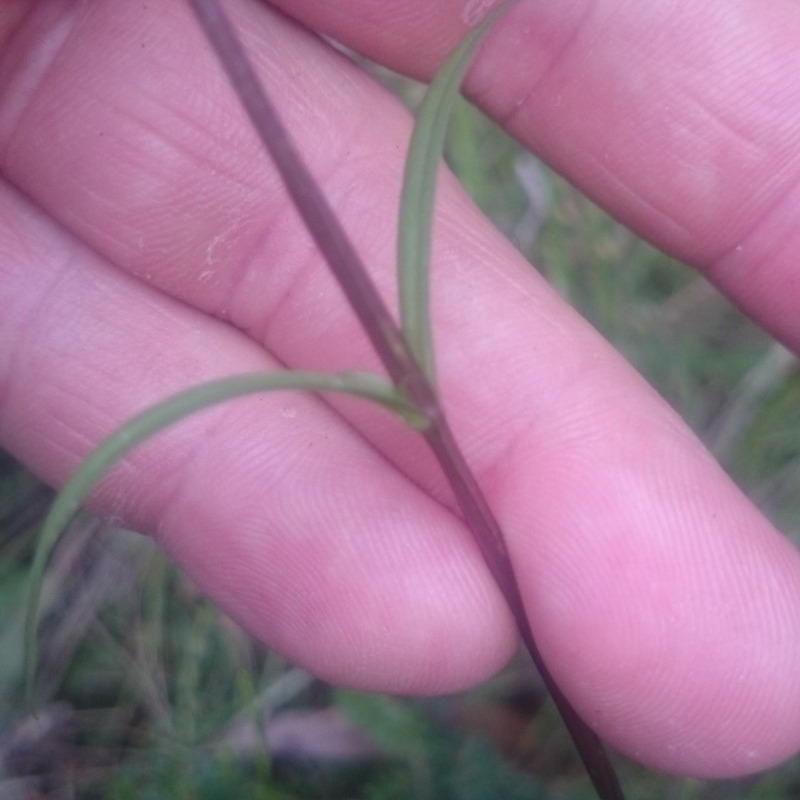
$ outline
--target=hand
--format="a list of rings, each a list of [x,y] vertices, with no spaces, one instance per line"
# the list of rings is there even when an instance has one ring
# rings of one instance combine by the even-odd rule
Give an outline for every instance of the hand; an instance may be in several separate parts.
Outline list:
[[[4,181],[0,193],[0,432],[3,444],[53,484],[60,484],[97,443],[135,412],[180,389],[212,378],[282,365],[329,370],[376,367],[376,359],[298,221],[191,15],[181,2],[72,4],[18,0],[0,13],[0,143]],[[454,429],[503,527],[542,652],[574,706],[614,746],[653,766],[696,775],[723,776],[764,768],[800,746],[800,558],[738,491],[671,410],[519,257],[470,205],[452,179],[440,186],[434,281],[436,340],[442,392]],[[101,485],[93,506],[153,535],[221,606],[267,643],[328,680],[365,688],[424,693],[453,691],[485,678],[502,665],[517,644],[512,622],[421,442],[400,424],[363,403],[286,394],[242,400],[193,418],[140,448]],[[799,349],[796,208],[800,20],[789,3],[630,6],[601,3],[520,3],[498,27],[472,74],[468,89],[512,132],[648,238],[694,265],[791,347]],[[398,103],[317,38],[271,10],[232,1],[237,19],[291,131],[389,300],[393,300],[394,222],[409,119]],[[463,31],[461,3],[290,0],[275,5],[391,66],[427,77]]]

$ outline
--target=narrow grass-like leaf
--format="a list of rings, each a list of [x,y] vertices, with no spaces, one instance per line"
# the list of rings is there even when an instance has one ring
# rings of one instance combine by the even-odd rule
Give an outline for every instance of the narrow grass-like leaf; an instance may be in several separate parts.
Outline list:
[[[406,160],[398,230],[398,267],[401,328],[414,354],[430,381],[435,384],[435,371],[429,305],[431,235],[437,171],[442,157],[447,127],[464,77],[479,46],[494,24],[517,0],[506,0],[493,10],[464,38],[443,63],[429,87],[419,109]]]
[[[269,391],[292,390],[345,393],[373,401],[399,414],[413,427],[423,428],[427,421],[395,388],[376,374],[364,372],[350,372],[330,374],[285,370],[224,378],[185,390],[140,413],[102,442],[82,464],[58,494],[45,520],[37,545],[29,577],[25,624],[25,675],[27,696],[31,701],[36,667],[36,635],[40,600],[45,571],[50,556],[61,534],[77,512],[85,498],[106,473],[130,451],[158,432],[194,413],[242,396]]]
[[[398,230],[398,271],[401,329],[406,340],[429,381],[435,385],[435,368],[430,317],[430,261],[436,178],[443,151],[447,127],[457,99],[462,81],[479,46],[494,24],[517,0],[506,0],[489,13],[475,29],[465,37],[446,60],[431,83],[419,110],[406,161]],[[601,800],[625,800],[613,767],[599,738],[574,709],[550,673],[538,649],[515,578],[506,583],[504,576],[508,558],[499,528],[495,535],[476,539],[489,567],[501,587],[518,624],[523,639],[567,727]],[[491,512],[477,514],[481,518],[493,520]],[[482,497],[477,487],[471,498]],[[499,566],[496,549],[500,549]]]

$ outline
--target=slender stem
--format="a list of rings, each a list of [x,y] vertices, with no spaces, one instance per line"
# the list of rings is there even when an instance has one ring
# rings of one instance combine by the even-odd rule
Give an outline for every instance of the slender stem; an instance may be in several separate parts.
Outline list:
[[[443,469],[457,498],[465,520],[471,530],[478,547],[514,618],[521,637],[545,684],[570,734],[590,778],[601,800],[625,800],[621,786],[601,740],[574,709],[552,676],[540,652],[535,640],[512,564],[507,552],[501,530],[444,419],[441,424],[432,426],[424,435]]]
[[[426,383],[422,374],[398,327],[369,277],[366,267],[299,154],[289,133],[280,119],[243,49],[242,45],[227,16],[216,1],[189,0],[210,42],[214,48],[259,136],[271,156],[294,203],[319,249],[324,255],[347,298],[393,381],[411,394],[411,384],[418,386],[419,397],[414,398],[423,412],[431,411],[435,415],[438,404]]]
[[[527,616],[520,591],[499,525],[454,439],[435,391],[419,365],[403,335],[374,286],[363,263],[340,223],[296,149],[292,139],[266,94],[230,22],[216,0],[188,0],[262,141],[270,154],[300,214],[392,379],[427,419],[429,424],[421,431],[435,455],[455,495],[466,525],[470,530],[492,575],[512,612],[521,636],[561,714],[601,800],[625,800],[616,775],[599,738],[572,707],[552,677],[537,647]]]

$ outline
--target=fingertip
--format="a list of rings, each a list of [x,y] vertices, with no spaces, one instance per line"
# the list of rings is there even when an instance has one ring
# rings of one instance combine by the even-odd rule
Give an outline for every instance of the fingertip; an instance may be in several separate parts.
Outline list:
[[[647,439],[637,436],[636,412],[623,400],[610,410],[597,397],[594,410],[617,433],[610,443],[599,436],[580,436],[581,424],[573,426],[577,441],[539,442],[535,457],[523,448],[503,490],[500,506],[518,511],[504,518],[535,632],[549,668],[579,712],[614,748],[655,769],[703,778],[733,777],[765,769],[791,756],[800,746],[800,677],[796,668],[800,655],[800,557],[795,547],[766,521],[680,423],[645,427]],[[624,442],[626,427],[608,423],[617,413],[627,419],[628,443]]]

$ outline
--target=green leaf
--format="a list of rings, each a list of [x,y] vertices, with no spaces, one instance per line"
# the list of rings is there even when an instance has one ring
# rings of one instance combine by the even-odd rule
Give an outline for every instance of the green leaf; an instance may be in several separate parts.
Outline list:
[[[517,0],[507,0],[493,10],[464,38],[443,63],[430,86],[419,109],[406,161],[400,211],[398,241],[398,268],[401,326],[404,335],[429,380],[435,384],[435,372],[430,317],[429,283],[431,236],[437,171],[442,157],[447,126],[464,77],[479,46],[494,24]]]
[[[401,415],[413,427],[423,428],[428,421],[394,387],[376,374],[361,372],[346,372],[335,375],[287,370],[225,378],[185,390],[137,415],[102,442],[82,464],[58,494],[45,520],[37,545],[29,577],[25,623],[25,672],[27,698],[32,701],[36,665],[36,636],[40,600],[45,571],[50,556],[61,534],[70,522],[91,490],[113,466],[132,450],[153,435],[193,413],[241,396],[263,392],[283,390],[304,390],[350,394],[373,401]]]

